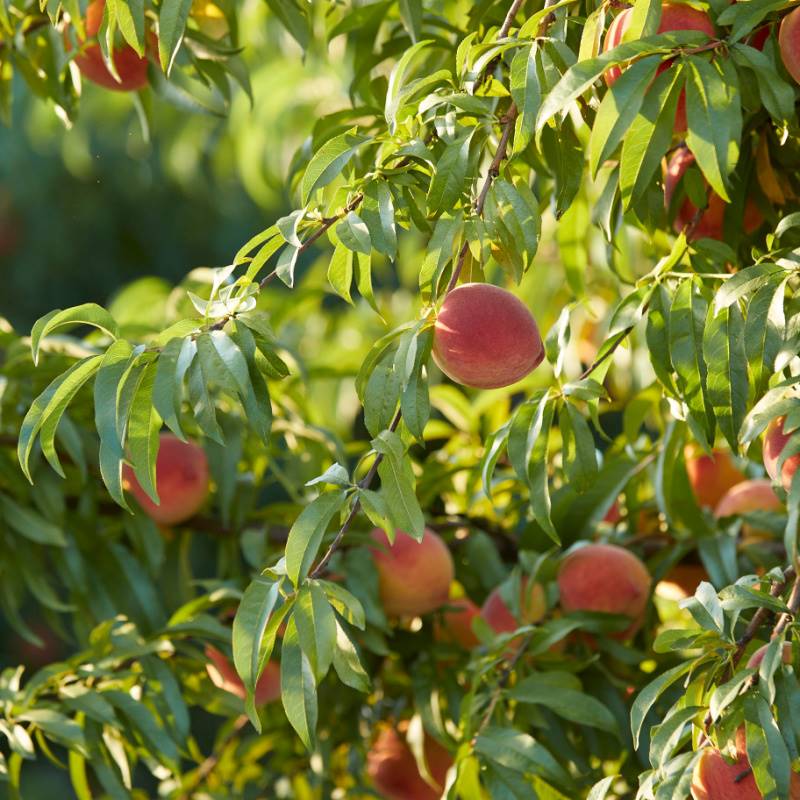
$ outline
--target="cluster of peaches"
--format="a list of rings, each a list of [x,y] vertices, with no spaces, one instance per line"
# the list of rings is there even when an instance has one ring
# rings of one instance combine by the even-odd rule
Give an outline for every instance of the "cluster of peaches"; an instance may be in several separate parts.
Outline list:
[[[701,210],[686,196],[675,212],[674,227],[677,233],[687,228],[689,240],[702,238],[723,239],[723,228],[726,212],[726,201],[707,187],[707,205]],[[680,2],[668,2],[661,5],[661,20],[657,33],[684,31],[699,31],[712,38],[718,36],[714,25],[707,13]],[[780,22],[778,37],[780,54],[787,71],[796,82],[800,84],[800,49],[798,45],[800,33],[800,9],[794,9]],[[695,156],[684,144],[674,151],[665,168],[664,179],[665,206],[669,209],[681,179],[695,162]],[[609,28],[604,43],[604,50],[609,51],[622,43],[623,37],[633,20],[633,8],[627,8],[616,17]],[[752,233],[760,227],[764,219],[753,198],[748,196],[742,214],[741,224],[746,233]],[[682,137],[687,130],[686,91],[679,95],[674,125],[675,134]],[[762,50],[771,33],[771,25],[764,25],[754,32],[747,43],[758,50]],[[604,74],[607,86],[612,86],[621,75],[621,68],[613,67]],[[659,67],[657,74],[670,67],[668,60]]]

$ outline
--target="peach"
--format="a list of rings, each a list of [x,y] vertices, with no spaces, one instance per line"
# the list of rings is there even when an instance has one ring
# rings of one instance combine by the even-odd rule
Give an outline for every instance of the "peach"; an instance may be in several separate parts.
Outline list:
[[[243,683],[230,660],[221,652],[209,644],[205,649],[206,656],[209,660],[206,666],[207,673],[213,684],[217,687],[244,700],[246,696],[246,691]],[[269,660],[265,665],[264,669],[256,684],[255,691],[255,704],[259,706],[272,702],[280,698],[280,666]]]
[[[454,577],[453,560],[445,542],[433,531],[426,528],[423,540],[419,542],[404,532],[397,530],[394,543],[390,545],[384,531],[377,528],[370,533],[373,541],[382,547],[372,548],[372,555],[378,571],[380,595],[384,609],[389,616],[417,616],[436,610],[448,602],[450,585]]]
[[[678,601],[693,596],[700,582],[708,580],[708,575],[704,567],[700,564],[687,564],[677,564],[656,586],[655,591],[658,596],[666,599]]]
[[[681,3],[663,3],[661,9],[661,20],[657,33],[687,30],[695,30],[703,32],[713,38],[716,34],[712,21],[706,13]],[[621,43],[624,35],[632,20],[633,8],[627,8],[616,17],[609,27],[604,42],[603,51],[610,51]],[[677,133],[687,130],[685,90],[679,96],[674,128]],[[609,88],[621,76],[622,67],[612,67],[605,72],[605,80]],[[670,60],[659,66],[656,74],[659,74],[670,66]]]
[[[715,516],[719,519],[731,516],[757,511],[773,512],[782,510],[782,503],[775,493],[770,481],[766,479],[754,479],[744,481],[734,486],[722,497],[714,511]],[[761,531],[746,523],[742,527],[743,539],[769,537],[769,531]]]
[[[747,42],[748,45],[762,52],[770,34],[772,29],[772,25],[767,24],[755,30],[750,36]]]
[[[633,635],[643,624],[651,583],[651,577],[645,565],[636,555],[619,546],[607,544],[590,544],[573,551],[562,562],[558,576],[561,605],[565,612],[578,611],[593,611],[626,615],[632,620],[630,626],[623,631],[613,634],[613,638],[626,639]]]
[[[704,237],[722,241],[724,233],[724,223],[727,207],[726,203],[715,191],[708,194],[708,202],[689,236],[690,242]],[[672,198],[682,177],[695,161],[695,157],[686,146],[677,149],[666,165],[664,177],[664,187],[665,207],[669,210]],[[748,234],[755,232],[765,220],[754,200],[749,195],[746,199],[742,222],[743,230]],[[685,197],[677,211],[673,223],[676,234],[693,223],[698,210],[689,198]]]
[[[735,743],[737,757],[735,762],[729,763],[718,749],[708,748],[704,751],[694,770],[691,790],[692,800],[763,800],[763,796],[759,791],[746,754],[745,726],[741,726],[736,730]],[[792,773],[790,781],[790,800],[800,800],[800,775]]]
[[[426,736],[424,747],[424,753],[428,771],[438,788],[435,788],[426,782],[420,774],[416,761],[405,739],[406,723],[401,723],[396,730],[392,728],[383,728],[367,754],[367,772],[378,791],[385,800],[438,800],[442,795],[448,770],[452,764],[452,758],[447,750],[434,740]]]
[[[520,619],[514,616],[502,597],[500,587],[496,587],[488,596],[481,609],[481,615],[494,632],[498,634],[513,632],[521,626],[538,622],[544,617],[546,610],[546,603],[544,591],[541,585],[535,582],[528,586],[529,581],[524,577],[520,582],[520,594],[519,603],[521,614]]]
[[[729,453],[722,450],[714,450],[712,455],[706,455],[699,446],[687,445],[684,451],[686,469],[691,487],[700,506],[714,509],[729,490],[737,484],[745,480],[745,476],[734,464]]]
[[[544,348],[538,327],[530,311],[516,296],[504,289],[486,283],[467,283],[457,287],[446,296],[435,321],[433,341],[433,359],[442,371],[454,381],[466,386],[488,389],[508,386],[522,379],[542,362],[544,355]]]
[[[750,657],[746,665],[748,669],[756,669],[760,667],[766,653],[768,646],[765,644],[757,649]],[[792,646],[790,642],[784,642],[783,646],[782,659],[784,664],[791,664],[793,656],[792,651]]]
[[[782,452],[786,446],[793,432],[787,434],[784,429],[785,415],[772,420],[767,427],[764,438],[763,451],[763,462],[767,472],[774,482],[778,480],[778,463]],[[786,458],[782,465],[780,477],[783,487],[787,492],[791,487],[792,479],[800,463],[800,452]]]
[[[212,39],[221,39],[225,37],[229,30],[228,24],[223,11],[217,4],[208,0],[193,0],[190,13],[192,18],[196,23],[200,32]]]
[[[140,57],[130,45],[124,44],[114,49],[113,60],[120,79],[119,82],[109,71],[104,61],[98,44],[86,45],[84,41],[80,41],[81,51],[74,60],[82,74],[88,79],[105,88],[120,91],[136,91],[147,85],[147,58]],[[101,27],[106,0],[93,0],[87,8],[85,20],[86,35],[90,39],[96,37]],[[154,47],[155,37],[150,34],[150,46]],[[72,49],[68,37],[66,41],[67,50]]]
[[[123,485],[134,497],[144,512],[160,525],[170,526],[183,522],[196,514],[207,498],[209,491],[209,469],[206,454],[198,444],[182,441],[172,434],[164,433],[159,436],[160,443],[156,463],[156,487],[160,502],[156,504],[149,498],[137,480],[131,467],[126,464],[123,468]]]
[[[783,18],[780,24],[778,39],[781,58],[787,70],[796,83],[800,83],[800,18],[799,9],[795,8]]]
[[[471,649],[479,643],[478,638],[472,628],[472,620],[480,614],[480,608],[468,598],[464,597],[455,599],[449,599],[445,608],[434,624],[434,635],[437,641],[458,645],[467,650]]]

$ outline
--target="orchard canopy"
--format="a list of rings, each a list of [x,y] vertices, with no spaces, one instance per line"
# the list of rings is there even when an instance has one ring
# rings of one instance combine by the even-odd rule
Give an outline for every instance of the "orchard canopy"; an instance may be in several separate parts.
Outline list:
[[[800,796],[800,561],[800,124],[800,7],[786,0],[545,0],[45,0],[0,0],[0,423],[0,613],[4,639],[0,677],[0,796],[11,798],[394,800],[797,800]],[[83,187],[72,194],[19,160],[26,151],[55,154]],[[185,259],[193,242],[208,243],[222,218],[243,221],[223,257]],[[10,207],[29,203],[39,234],[25,237]],[[166,173],[182,190],[165,201],[159,176]],[[160,232],[154,244],[139,235],[145,219]],[[166,259],[175,283],[151,276]],[[67,279],[48,271],[49,258],[67,265]],[[94,163],[99,141],[114,160]]]

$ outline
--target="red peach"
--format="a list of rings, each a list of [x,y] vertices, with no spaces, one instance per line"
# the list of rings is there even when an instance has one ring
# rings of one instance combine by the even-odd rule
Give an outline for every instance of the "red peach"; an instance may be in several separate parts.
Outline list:
[[[766,653],[768,647],[767,643],[756,650],[750,657],[746,665],[748,669],[756,669],[760,667]],[[792,646],[790,642],[784,642],[783,646],[782,657],[783,663],[788,664],[792,664]]]
[[[782,452],[786,446],[792,434],[784,431],[786,417],[782,416],[772,420],[767,427],[764,438],[763,451],[763,461],[766,470],[774,482],[778,480],[778,463]],[[783,487],[787,492],[791,487],[792,479],[800,463],[800,452],[786,458],[782,465],[780,477]]]
[[[209,644],[205,649],[205,653],[209,661],[206,665],[207,674],[215,686],[242,699],[246,698],[246,691],[243,683],[230,660],[221,652]],[[255,691],[255,704],[259,706],[272,702],[280,698],[280,668],[278,664],[268,660],[256,684]]]
[[[693,596],[700,582],[709,580],[707,572],[701,564],[678,564],[656,585],[655,592],[659,597],[677,601]]]
[[[452,758],[447,750],[432,738],[426,737],[424,745],[424,754],[429,773],[439,788],[435,789],[423,779],[419,772],[416,761],[404,737],[407,726],[402,722],[396,730],[392,728],[384,728],[378,736],[367,755],[367,773],[382,796],[387,800],[438,800],[441,796],[445,784],[447,772],[452,764]]]
[[[123,465],[123,485],[134,497],[145,513],[160,525],[170,526],[186,521],[200,509],[209,494],[209,469],[206,455],[201,446],[191,442],[183,442],[172,434],[165,433],[160,436],[159,449],[156,462],[156,487],[160,502],[156,505],[143,490],[130,466]]]
[[[459,286],[447,295],[436,318],[433,340],[433,359],[441,370],[455,382],[471,387],[488,389],[508,386],[522,379],[541,363],[544,356],[544,348],[538,327],[530,311],[516,296],[504,289],[486,283],[467,283]]]
[[[511,633],[521,626],[538,622],[544,617],[546,610],[546,603],[544,591],[541,585],[535,582],[528,588],[529,581],[524,577],[520,582],[520,594],[519,603],[521,614],[520,618],[515,617],[502,597],[500,587],[496,587],[488,596],[481,609],[481,616],[496,634]]]
[[[394,543],[390,545],[384,530],[376,528],[372,531],[371,538],[382,547],[370,548],[378,571],[381,602],[387,614],[391,616],[417,616],[436,610],[448,602],[450,585],[454,577],[454,567],[451,555],[444,541],[433,531],[426,528],[423,540],[418,542],[403,531],[396,531]]]
[[[638,557],[622,547],[606,544],[591,544],[573,551],[563,560],[558,576],[561,606],[566,612],[577,611],[593,611],[627,615],[632,620],[631,625],[623,631],[613,634],[613,638],[626,639],[633,635],[642,625],[650,591],[651,579],[646,567]]]
[[[781,57],[785,67],[795,82],[800,83],[800,18],[799,9],[795,8],[783,18],[780,24],[778,38]]]
[[[468,598],[448,599],[446,607],[442,612],[441,617],[436,619],[434,625],[434,636],[439,641],[451,644],[456,644],[465,649],[470,650],[480,642],[472,628],[472,620],[480,614],[480,609]]]
[[[719,519],[730,516],[744,514],[755,511],[775,512],[782,510],[782,503],[775,493],[770,481],[766,479],[753,479],[741,482],[730,489],[721,499],[714,511],[715,516]],[[746,523],[742,527],[743,539],[760,538],[765,535],[769,536],[769,531],[763,531],[756,529]]]
[[[699,505],[711,509],[716,508],[723,496],[735,485],[745,480],[744,474],[736,468],[728,452],[721,450],[714,450],[712,455],[705,454],[699,446],[687,445],[684,451],[686,469],[690,484]]]

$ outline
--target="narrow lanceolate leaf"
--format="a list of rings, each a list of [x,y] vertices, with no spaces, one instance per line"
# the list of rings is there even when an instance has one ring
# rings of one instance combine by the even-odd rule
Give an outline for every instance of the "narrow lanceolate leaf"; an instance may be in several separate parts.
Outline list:
[[[785,270],[777,264],[767,262],[753,265],[741,270],[723,282],[716,292],[714,298],[714,312],[717,313],[721,309],[729,306],[741,300],[747,300],[757,291],[768,284],[777,285],[786,274]]]
[[[669,331],[669,317],[670,299],[666,289],[660,283],[651,295],[645,333],[651,364],[658,379],[665,388],[672,394],[677,393],[673,382],[670,358]]]
[[[510,420],[496,431],[491,434],[485,443],[483,454],[480,461],[479,468],[484,492],[491,501],[492,497],[492,481],[497,462],[505,447],[509,437],[513,420]]]
[[[412,62],[421,50],[431,44],[432,40],[423,40],[410,47],[397,62],[391,72],[388,83],[386,97],[384,114],[389,128],[389,132],[393,134],[396,128],[396,116],[400,106],[402,89]]]
[[[662,673],[639,692],[632,706],[630,716],[634,747],[639,747],[639,739],[644,721],[649,711],[664,691],[677,680],[690,670],[695,663],[692,661],[688,661]]]
[[[166,425],[179,439],[186,440],[180,424],[183,379],[196,353],[196,343],[191,337],[171,339],[163,348],[158,358],[156,375],[153,391],[153,404]]]
[[[775,372],[775,360],[781,348],[786,324],[784,306],[786,278],[776,286],[768,284],[757,291],[747,306],[747,318],[745,324],[745,346],[755,397],[760,397],[767,388],[769,380]]]
[[[504,728],[497,726],[488,726],[478,737],[475,744],[475,752],[502,766],[519,773],[533,773],[563,786],[571,787],[573,784],[565,770],[546,748],[527,733],[509,728]]]
[[[513,143],[513,154],[520,153],[530,142],[534,134],[536,119],[541,103],[541,89],[537,69],[538,46],[534,44],[528,47],[521,48],[514,57],[511,64],[510,83],[510,90],[518,112]]]
[[[739,145],[742,123],[737,73],[735,69],[723,70],[716,61],[712,63],[701,58],[691,58],[689,63],[686,98],[688,132],[686,137],[687,145],[695,156],[698,165],[714,191],[727,202],[731,202],[728,190],[728,177],[738,161]]]
[[[703,355],[703,331],[708,310],[706,302],[696,289],[693,280],[686,280],[679,287],[674,297],[669,318],[670,357],[678,377],[678,388],[696,422],[705,433],[708,442],[713,442],[714,438],[715,422],[713,409],[706,393],[707,368]]]
[[[437,163],[428,194],[428,207],[431,212],[452,211],[455,206],[467,188],[467,174],[469,163],[469,148],[475,128],[471,128],[467,134],[449,143]]]
[[[534,517],[545,532],[555,543],[560,544],[560,539],[554,527],[550,516],[551,506],[548,475],[548,459],[550,432],[556,404],[548,401],[547,394],[544,399],[541,420],[541,430],[535,440],[531,452],[529,467],[530,501]]]
[[[737,447],[738,435],[747,410],[748,388],[747,360],[745,350],[745,326],[739,306],[734,304],[715,315],[709,314],[703,337],[703,356],[708,368],[707,381],[707,393],[720,429],[735,453]]]
[[[305,579],[315,559],[325,532],[332,519],[343,507],[348,495],[343,491],[335,491],[322,494],[303,509],[290,530],[285,551],[287,575],[296,587]]]
[[[65,547],[67,543],[62,530],[55,524],[47,520],[34,510],[20,505],[7,496],[0,495],[0,519],[14,531],[19,534],[38,544]]]
[[[354,642],[342,624],[337,619],[336,624],[336,646],[333,657],[333,665],[338,677],[345,685],[364,693],[368,692],[370,688],[370,678],[362,665]]]
[[[54,379],[42,393],[35,399],[22,422],[19,435],[17,451],[19,463],[26,477],[32,481],[29,466],[30,456],[37,436],[49,418],[60,419],[66,408],[80,388],[92,377],[99,368],[103,357],[99,355],[81,360],[69,368],[66,372]]]
[[[683,71],[677,64],[658,76],[647,91],[639,112],[634,119],[624,139],[620,159],[620,189],[624,208],[629,208],[640,201],[660,166],[661,160],[671,143],[678,100],[684,81]]]
[[[159,59],[161,67],[165,74],[169,75],[183,37],[190,9],[192,4],[191,0],[164,0],[161,4],[159,10],[158,43]]]
[[[778,74],[771,59],[761,51],[737,42],[730,50],[735,63],[746,67],[754,72],[757,81],[762,102],[772,118],[779,123],[784,123],[792,117],[794,106],[794,90]]]
[[[394,204],[391,191],[386,181],[372,181],[364,188],[364,198],[362,203],[361,216],[368,228],[372,245],[375,249],[393,260],[397,253],[397,239]]]
[[[661,56],[649,56],[629,66],[606,93],[601,103],[593,124],[589,142],[589,164],[592,177],[596,177],[598,169],[613,153],[640,111],[646,92],[661,61]]]
[[[274,633],[271,641],[265,639],[270,619],[279,597],[279,584],[259,575],[245,590],[234,618],[232,633],[232,643],[234,664],[248,694],[247,710],[253,724],[260,730],[260,724],[252,700],[261,665],[269,657],[274,641]]]
[[[293,612],[293,619],[296,623],[299,643],[308,660],[317,683],[325,677],[333,660],[337,634],[335,614],[323,590],[317,582],[312,581],[303,586],[298,593]]]
[[[315,153],[307,167],[301,185],[302,204],[307,205],[314,191],[328,184],[338,176],[357,151],[365,142],[369,141],[369,137],[358,135],[355,127],[330,139]]]
[[[747,756],[752,769],[756,784],[763,797],[790,797],[791,764],[785,744],[767,701],[758,695],[750,695],[745,702],[745,733]]]
[[[52,333],[58,328],[79,325],[89,325],[101,330],[113,339],[117,338],[118,330],[117,323],[107,311],[95,303],[87,303],[82,305],[64,310],[56,310],[39,319],[34,325],[31,334],[31,347],[34,363],[38,365],[38,359],[41,342],[46,336]]]
[[[128,424],[128,444],[130,459],[138,482],[150,498],[155,502],[159,502],[156,486],[156,472],[155,467],[161,424],[161,417],[153,406],[152,398],[157,367],[157,363],[151,363],[145,368],[131,407]]]
[[[289,619],[283,639],[281,654],[281,698],[287,718],[307,749],[312,750],[314,745],[318,711],[316,689],[313,672],[308,658],[301,648],[295,618]]]
[[[609,776],[602,779],[593,786],[586,800],[605,800],[610,789],[617,776]]]
[[[383,458],[378,469],[381,480],[381,491],[386,501],[390,518],[395,526],[420,542],[424,534],[424,516],[416,495],[414,474],[404,446],[399,436],[387,430],[372,440],[372,446]]]

